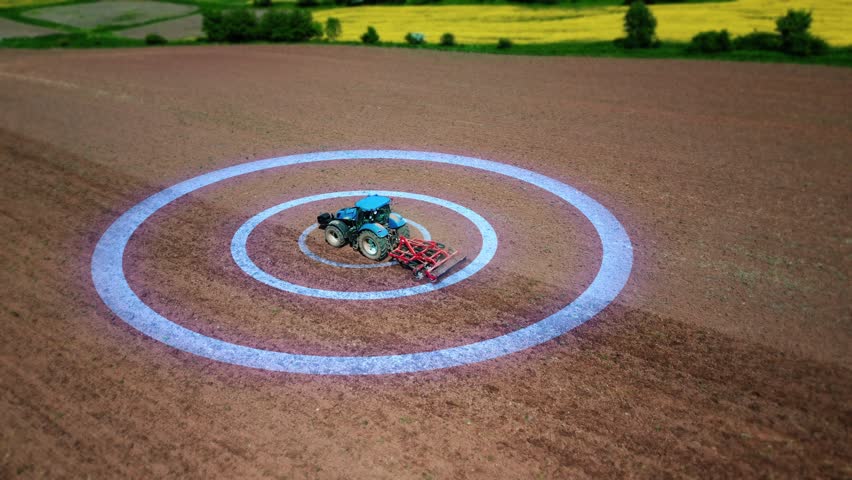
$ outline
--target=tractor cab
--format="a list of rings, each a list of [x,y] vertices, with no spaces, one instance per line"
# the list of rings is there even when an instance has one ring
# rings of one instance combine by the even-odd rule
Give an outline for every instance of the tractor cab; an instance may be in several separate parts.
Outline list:
[[[371,195],[357,202],[355,206],[359,211],[359,223],[377,223],[383,225],[387,225],[389,221],[391,213],[391,199],[387,197],[376,195]]]

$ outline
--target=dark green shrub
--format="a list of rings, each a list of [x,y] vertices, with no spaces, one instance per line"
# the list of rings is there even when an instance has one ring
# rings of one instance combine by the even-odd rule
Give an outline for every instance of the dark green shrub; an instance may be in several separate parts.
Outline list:
[[[322,36],[322,28],[320,24],[313,21],[312,13],[306,10],[295,9],[293,10],[269,10],[263,16],[260,22],[259,30],[261,39],[273,42],[297,42],[306,41],[314,37]]]
[[[793,34],[807,33],[812,23],[812,17],[811,12],[803,10],[796,10],[790,9],[785,16],[779,17],[776,21],[776,29],[779,33],[783,37]]]
[[[662,4],[683,3],[689,0],[686,0],[641,0],[647,5]],[[635,2],[640,0],[623,0],[622,5],[628,6]]]
[[[455,46],[456,44],[455,38],[453,34],[448,32],[442,35],[440,39],[440,44],[443,46]]]
[[[750,50],[777,51],[781,49],[781,38],[778,34],[767,32],[754,32],[733,38],[733,48],[737,50]]]
[[[421,45],[426,43],[425,35],[421,33],[416,33],[408,32],[405,37],[406,43],[413,45]]]
[[[822,39],[811,34],[809,31],[812,21],[812,17],[811,12],[803,10],[796,10],[790,9],[785,16],[779,17],[776,21],[776,29],[780,35],[781,39],[781,50],[789,54],[801,56],[817,55],[823,53],[828,50],[828,44]]]
[[[336,40],[342,33],[342,25],[339,19],[334,17],[328,17],[326,21],[325,30],[325,34],[328,39],[332,41]]]
[[[245,8],[223,11],[215,9],[206,9],[202,11],[203,19],[202,28],[209,42],[231,42],[236,43],[254,40],[257,38],[257,20],[253,12]]]
[[[380,38],[376,30],[373,26],[368,26],[366,31],[361,37],[362,42],[366,44],[376,44],[379,42]]]
[[[827,41],[820,37],[815,36],[809,34],[810,40],[810,53],[813,55],[821,55],[829,52],[830,46]]]
[[[168,40],[164,37],[155,33],[151,33],[145,36],[145,43],[148,45],[164,45],[168,43]]]
[[[500,49],[508,49],[512,47],[514,43],[510,40],[512,39],[504,38],[499,38],[497,44],[497,48]]]
[[[253,4],[255,7],[262,8],[266,8],[272,6],[272,0],[253,0]]]
[[[626,13],[624,19],[624,28],[626,36],[620,43],[626,48],[649,48],[658,46],[659,42],[656,37],[655,32],[657,21],[653,14],[643,1],[639,0],[631,4]]]
[[[202,15],[203,19],[202,26],[202,30],[209,42],[225,42],[224,15],[220,9],[202,9]]]
[[[828,49],[828,44],[823,39],[806,32],[802,33],[792,34],[786,37],[782,37],[782,43],[781,50],[786,53],[798,56],[802,56],[819,55],[825,53]]]
[[[317,0],[297,0],[296,5],[303,8],[315,7],[319,5],[319,1]]]
[[[707,31],[698,33],[692,38],[690,43],[687,48],[688,52],[712,53],[727,52],[732,50],[732,43],[728,31],[724,29],[720,31]]]
[[[254,12],[245,8],[241,8],[224,12],[223,17],[223,26],[225,33],[225,41],[233,43],[240,43],[255,40],[257,37],[258,22]]]

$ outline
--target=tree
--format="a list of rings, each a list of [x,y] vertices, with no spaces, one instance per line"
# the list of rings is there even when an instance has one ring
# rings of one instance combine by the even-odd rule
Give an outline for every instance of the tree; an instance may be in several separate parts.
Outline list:
[[[655,32],[657,21],[653,14],[643,1],[639,0],[632,3],[626,13],[624,19],[624,29],[627,35],[622,44],[627,48],[648,48],[658,46],[659,43],[656,37]]]
[[[270,10],[265,13],[260,22],[260,36],[265,40],[273,42],[297,42],[306,41],[313,37],[322,35],[322,27],[317,24],[314,20],[310,11],[298,9],[293,10]]]
[[[325,35],[329,40],[334,41],[342,34],[342,25],[339,19],[334,17],[330,17],[326,19],[325,31]]]
[[[218,9],[202,9],[203,22],[202,23],[202,30],[206,36],[208,42],[221,42],[225,41],[224,16],[222,11]]]
[[[805,56],[824,53],[828,48],[827,43],[822,39],[811,34],[809,31],[812,21],[812,17],[811,12],[803,10],[794,10],[790,9],[785,16],[779,17],[776,21],[776,29],[779,33],[781,38],[781,50],[787,53],[801,56]]]
[[[368,26],[366,31],[361,37],[362,42],[366,44],[376,44],[379,42],[380,38],[376,30],[373,26]]]
[[[255,40],[257,36],[257,19],[254,13],[246,8],[233,9],[235,10],[226,11],[223,15],[223,25],[225,36],[225,40],[232,43],[236,43]]]

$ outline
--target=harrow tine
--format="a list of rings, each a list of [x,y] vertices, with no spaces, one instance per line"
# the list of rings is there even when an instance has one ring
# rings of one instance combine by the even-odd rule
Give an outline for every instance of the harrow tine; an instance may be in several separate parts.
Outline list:
[[[455,252],[452,257],[449,258],[445,261],[439,265],[428,270],[428,272],[434,279],[430,278],[433,282],[445,274],[455,266],[463,261],[466,257],[462,255],[458,255],[457,256]]]
[[[426,276],[431,282],[436,282],[438,278],[466,258],[462,255],[458,255],[457,251],[437,242],[418,239],[412,239],[402,236],[397,247],[388,254],[402,265],[412,270],[418,280]]]

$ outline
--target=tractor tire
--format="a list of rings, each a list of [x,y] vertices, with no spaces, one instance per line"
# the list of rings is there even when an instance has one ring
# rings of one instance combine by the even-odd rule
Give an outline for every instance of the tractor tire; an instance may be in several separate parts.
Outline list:
[[[407,238],[410,238],[410,232],[409,227],[407,224],[400,227],[396,230],[397,235],[399,236],[403,236]]]
[[[346,238],[343,233],[337,225],[331,224],[326,227],[325,232],[325,239],[327,243],[333,247],[338,248],[345,246],[347,242]]]
[[[371,231],[365,229],[359,236],[357,241],[358,243],[359,251],[366,257],[377,262],[383,260],[387,257],[389,250],[389,242],[387,237],[381,238]]]

